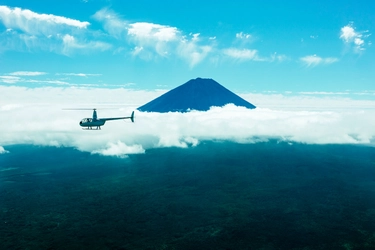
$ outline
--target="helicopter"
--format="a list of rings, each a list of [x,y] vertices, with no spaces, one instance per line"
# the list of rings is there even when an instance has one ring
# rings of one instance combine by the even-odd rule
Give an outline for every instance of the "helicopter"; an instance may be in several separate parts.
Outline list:
[[[122,117],[104,118],[97,118],[97,114],[96,109],[93,109],[93,114],[92,118],[85,118],[80,121],[79,124],[83,129],[92,130],[94,126],[96,129],[97,130],[102,128],[100,127],[104,125],[106,121],[114,120],[127,119],[131,119],[131,120],[134,124],[134,110],[131,114],[131,116],[127,117]]]

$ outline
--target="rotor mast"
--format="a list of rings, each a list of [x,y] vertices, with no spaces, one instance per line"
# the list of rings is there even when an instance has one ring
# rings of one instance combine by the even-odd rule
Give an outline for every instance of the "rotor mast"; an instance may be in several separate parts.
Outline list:
[[[97,121],[97,114],[96,109],[93,109],[93,121]]]

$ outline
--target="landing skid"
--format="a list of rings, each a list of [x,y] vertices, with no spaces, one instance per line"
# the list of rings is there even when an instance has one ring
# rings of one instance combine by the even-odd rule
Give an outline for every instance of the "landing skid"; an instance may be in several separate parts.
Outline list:
[[[99,126],[95,128],[90,127],[84,128],[81,129],[85,130],[101,130],[101,127]]]

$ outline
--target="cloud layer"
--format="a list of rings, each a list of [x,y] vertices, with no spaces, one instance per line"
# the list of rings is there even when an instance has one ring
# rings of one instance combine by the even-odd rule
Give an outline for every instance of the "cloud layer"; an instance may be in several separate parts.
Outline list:
[[[214,107],[208,112],[172,113],[145,113],[136,111],[134,124],[128,120],[107,122],[99,131],[82,130],[78,124],[81,119],[92,115],[92,111],[65,111],[61,108],[98,108],[98,117],[114,117],[128,115],[137,107],[160,95],[160,92],[131,91],[124,89],[105,90],[101,89],[49,88],[30,89],[18,87],[0,87],[4,97],[0,102],[0,114],[4,121],[0,125],[2,133],[0,140],[0,151],[5,153],[9,144],[28,144],[75,147],[80,150],[107,155],[126,156],[127,154],[144,153],[147,149],[155,147],[187,147],[196,145],[203,140],[230,140],[243,143],[250,143],[271,138],[307,143],[357,143],[361,144],[374,143],[375,135],[375,101],[360,101],[343,98],[312,97],[300,96],[290,97],[275,95],[248,94],[242,96],[259,107],[253,110],[228,105],[222,108]],[[115,109],[105,109],[110,107]]]

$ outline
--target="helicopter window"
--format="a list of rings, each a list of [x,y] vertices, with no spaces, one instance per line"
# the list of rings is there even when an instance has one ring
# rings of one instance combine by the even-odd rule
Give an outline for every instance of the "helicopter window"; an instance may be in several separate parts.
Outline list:
[[[88,118],[84,118],[83,120],[82,118],[82,123],[92,122],[90,121],[93,119]]]

